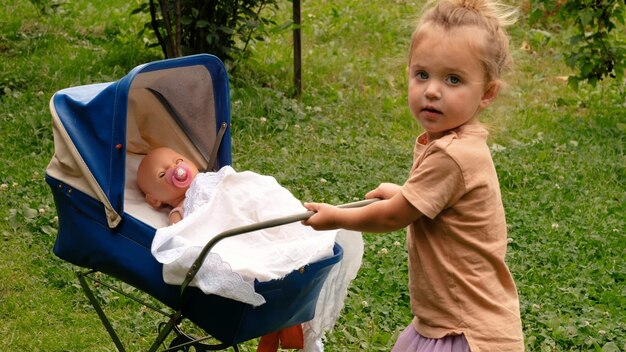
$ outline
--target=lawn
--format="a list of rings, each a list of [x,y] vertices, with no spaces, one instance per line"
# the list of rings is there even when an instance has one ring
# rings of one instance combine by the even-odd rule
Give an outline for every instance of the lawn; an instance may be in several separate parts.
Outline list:
[[[561,58],[565,32],[542,36],[531,30],[522,16],[511,32],[515,69],[506,79],[508,86],[482,121],[491,128],[490,144],[500,179],[509,228],[508,263],[518,286],[527,351],[626,351],[626,154],[626,82],[606,81],[595,87],[584,85],[574,92],[562,78],[571,73]],[[233,161],[235,168],[273,175],[299,199],[343,203],[359,199],[380,182],[402,183],[410,168],[414,138],[420,131],[406,107],[405,58],[413,23],[422,1],[304,1],[303,6],[303,93],[300,99],[292,99],[292,57],[290,32],[279,33],[253,47],[254,56],[239,64],[231,79]],[[56,90],[72,86],[117,80],[138,64],[162,58],[160,52],[145,47],[145,37],[136,35],[147,19],[130,13],[138,1],[50,1],[56,5],[43,14],[27,0],[5,0],[0,10],[0,208],[0,343],[2,351],[113,351],[114,346],[80,290],[72,266],[53,256],[57,222],[54,204],[43,174],[54,149],[48,102]],[[400,330],[411,320],[408,304],[404,235],[403,231],[380,235],[365,234],[366,249],[362,267],[351,287],[342,315],[326,342],[326,351],[389,351]],[[112,294],[100,294],[130,350],[146,350],[157,328],[149,313]],[[276,16],[279,23],[290,17],[290,2],[285,2]],[[243,346],[243,351],[255,351],[254,341]]]

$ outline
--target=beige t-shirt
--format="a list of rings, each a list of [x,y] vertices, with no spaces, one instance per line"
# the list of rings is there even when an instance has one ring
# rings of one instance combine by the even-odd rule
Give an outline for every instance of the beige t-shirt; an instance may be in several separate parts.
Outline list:
[[[440,338],[447,335],[464,334],[473,352],[488,351],[524,351],[518,296],[515,284],[504,260],[507,246],[507,234],[505,216],[496,171],[486,141],[488,133],[481,125],[465,125],[426,145],[419,142],[426,136],[420,136],[415,145],[413,166],[409,178],[402,188],[402,193],[409,202],[425,215],[409,226],[407,237],[409,260],[409,285],[412,311],[415,317],[412,324],[421,335],[431,338]]]

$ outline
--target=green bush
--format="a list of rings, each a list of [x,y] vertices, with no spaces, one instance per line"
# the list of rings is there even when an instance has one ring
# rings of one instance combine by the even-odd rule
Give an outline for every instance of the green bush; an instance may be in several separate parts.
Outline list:
[[[619,81],[624,79],[624,71],[626,67],[626,45],[623,32],[625,21],[626,5],[623,0],[571,0],[567,1],[553,0],[530,0],[531,7],[529,16],[530,24],[547,23],[553,16],[564,26],[563,30],[571,30],[568,49],[564,54],[567,65],[572,68],[577,70],[577,74],[569,77],[569,84],[577,89],[579,82],[585,81],[594,86],[600,81],[608,77],[615,78]]]
[[[36,7],[40,14],[48,14],[55,11],[61,4],[63,0],[30,0],[31,3]]]
[[[269,25],[276,24],[273,20],[261,14],[269,8],[277,9],[277,0],[150,0],[141,4],[133,13],[150,12],[151,21],[145,25],[144,30],[153,31],[159,44],[152,44],[160,46],[166,58],[176,57],[200,53],[210,53],[219,57],[224,61],[233,61],[243,56],[251,41],[262,40],[267,36],[270,30]]]

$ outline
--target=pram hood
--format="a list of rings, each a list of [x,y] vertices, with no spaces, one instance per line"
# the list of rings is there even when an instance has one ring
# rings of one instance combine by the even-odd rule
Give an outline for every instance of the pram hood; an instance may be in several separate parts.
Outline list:
[[[145,154],[150,150],[162,146],[168,146],[187,156],[203,170],[212,165],[230,165],[230,139],[228,133],[222,141],[215,161],[211,160],[211,153],[216,143],[216,132],[222,125],[230,127],[230,108],[228,75],[223,64],[216,56],[203,54],[180,58],[149,63],[136,67],[119,81],[68,88],[58,92],[50,99],[50,108],[52,116],[55,153],[46,170],[47,174],[98,200],[103,204],[109,227],[115,228],[122,219],[124,204],[126,153]]]

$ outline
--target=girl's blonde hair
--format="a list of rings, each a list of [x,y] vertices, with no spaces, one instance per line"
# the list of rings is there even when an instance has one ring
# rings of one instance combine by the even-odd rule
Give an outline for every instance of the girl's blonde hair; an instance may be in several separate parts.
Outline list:
[[[509,51],[509,40],[505,28],[516,21],[517,13],[515,9],[496,0],[435,0],[429,2],[412,36],[410,55],[423,34],[423,29],[430,26],[435,26],[447,31],[451,29],[466,26],[474,27],[484,30],[487,36],[480,54],[480,59],[484,67],[487,81],[498,80],[503,72],[510,68],[512,61]]]

